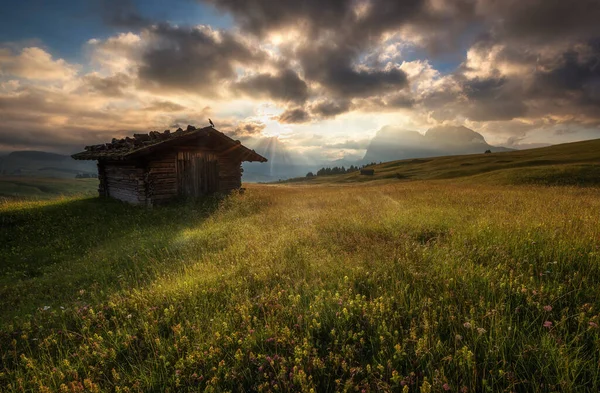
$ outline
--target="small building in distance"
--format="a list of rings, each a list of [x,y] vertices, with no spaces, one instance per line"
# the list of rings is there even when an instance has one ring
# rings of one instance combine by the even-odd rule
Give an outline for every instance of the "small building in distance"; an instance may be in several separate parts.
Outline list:
[[[75,160],[98,160],[99,196],[110,197],[131,203],[151,206],[177,198],[194,198],[217,193],[225,193],[241,188],[242,161],[267,162],[265,158],[222,133],[212,127],[198,128],[189,125],[186,130],[179,129],[172,133],[168,130],[163,132],[153,131],[148,134],[134,134],[133,138],[114,139],[109,143],[84,147],[85,151],[72,155]]]

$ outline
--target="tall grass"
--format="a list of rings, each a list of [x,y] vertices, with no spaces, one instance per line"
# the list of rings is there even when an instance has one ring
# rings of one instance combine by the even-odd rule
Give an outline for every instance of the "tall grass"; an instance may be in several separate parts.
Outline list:
[[[1,391],[118,392],[208,391],[423,391],[597,391],[600,387],[599,352],[600,204],[597,188],[502,187],[442,182],[413,183],[312,186],[252,186],[244,195],[149,210],[96,199],[64,199],[47,202],[7,202],[0,206]]]

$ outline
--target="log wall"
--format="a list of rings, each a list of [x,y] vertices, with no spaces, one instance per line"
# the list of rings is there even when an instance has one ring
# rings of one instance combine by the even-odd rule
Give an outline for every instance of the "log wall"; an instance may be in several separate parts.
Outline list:
[[[104,197],[108,196],[107,190],[105,164],[101,161],[99,161],[97,165],[98,169],[98,175],[99,183],[98,192],[100,197]]]
[[[112,162],[100,161],[98,165],[99,181],[99,195],[111,197],[134,204],[145,204],[150,206],[166,202],[182,195],[181,184],[183,179],[190,176],[190,174],[184,175],[178,172],[185,170],[186,165],[180,165],[178,156],[185,157],[192,155],[205,156],[218,167],[218,176],[209,176],[202,180],[202,192],[222,192],[226,193],[241,188],[242,168],[240,158],[227,155],[220,155],[206,148],[185,146],[168,151],[163,151],[142,161],[132,162]]]
[[[237,159],[230,156],[218,156],[219,168],[219,186],[218,190],[221,192],[228,192],[240,188],[241,186],[242,169],[241,162]]]
[[[145,182],[144,180],[145,170],[143,166],[135,163],[104,163],[104,178],[105,182],[104,186],[106,196],[110,197],[134,204],[146,203],[145,188]]]
[[[177,152],[169,152],[157,156],[149,160],[146,164],[146,196],[148,205],[152,205],[167,201],[178,196],[177,156]]]

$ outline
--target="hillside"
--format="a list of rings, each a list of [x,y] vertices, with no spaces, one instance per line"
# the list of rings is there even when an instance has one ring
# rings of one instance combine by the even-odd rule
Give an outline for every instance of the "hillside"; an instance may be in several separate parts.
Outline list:
[[[54,178],[26,176],[0,176],[0,198],[21,199],[48,199],[55,198],[59,196],[69,196],[81,194],[92,195],[96,194],[98,187],[98,179]]]
[[[78,174],[88,174],[92,175],[97,174],[96,163],[91,161],[77,161],[66,155],[37,151],[16,151],[0,157],[0,175],[11,176],[25,176],[38,177],[61,178],[73,178]]]
[[[404,180],[453,179],[471,180],[477,182],[495,182],[499,184],[526,184],[533,183],[553,185],[567,184],[576,185],[600,185],[600,139],[596,139],[526,150],[468,155],[410,159],[383,163],[369,168],[375,169],[375,176],[366,176],[355,173],[334,176],[318,177],[303,181],[314,183],[357,182],[388,179]]]
[[[5,392],[188,392],[209,391],[322,392],[349,391],[469,392],[598,391],[600,387],[600,299],[596,285],[600,280],[599,226],[600,206],[597,189],[568,187],[504,186],[447,181],[415,181],[315,185],[251,185],[240,195],[149,209],[98,198],[65,198],[41,202],[0,202],[0,349],[0,391]]]

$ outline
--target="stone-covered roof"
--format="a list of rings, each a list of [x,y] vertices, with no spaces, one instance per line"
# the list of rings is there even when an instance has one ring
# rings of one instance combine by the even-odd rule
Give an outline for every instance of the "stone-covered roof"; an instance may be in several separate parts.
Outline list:
[[[167,130],[163,132],[153,131],[147,134],[135,134],[131,137],[119,139],[114,138],[110,143],[86,146],[85,151],[72,155],[72,158],[80,160],[98,160],[102,159],[111,160],[125,160],[130,159],[162,149],[178,143],[199,138],[207,138],[211,136],[216,137],[223,146],[230,154],[234,152],[241,157],[242,161],[254,161],[265,162],[268,160],[254,151],[242,145],[240,141],[236,141],[212,127],[207,127],[199,129],[189,125],[186,130],[180,128],[173,132]]]

